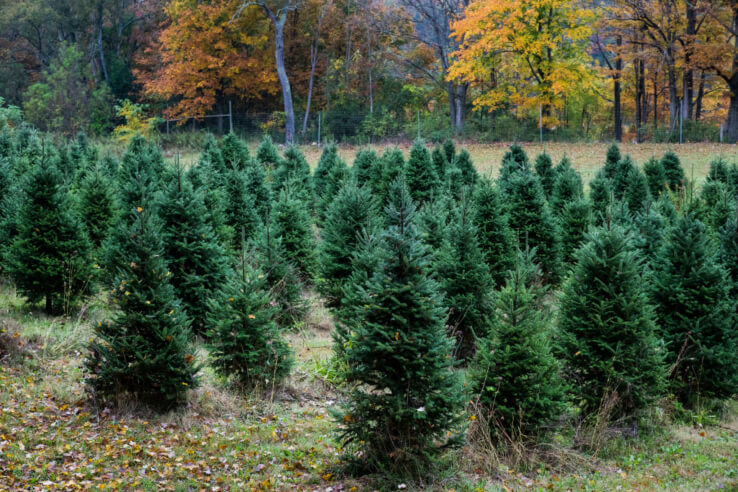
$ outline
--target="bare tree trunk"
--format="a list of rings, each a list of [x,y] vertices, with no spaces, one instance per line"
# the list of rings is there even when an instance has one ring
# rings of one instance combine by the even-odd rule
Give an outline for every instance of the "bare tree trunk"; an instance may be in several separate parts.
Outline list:
[[[682,113],[682,119],[687,120],[691,119],[693,114],[694,87],[694,71],[691,65],[691,61],[693,41],[697,29],[696,12],[694,4],[691,1],[685,2],[687,24],[686,27],[686,44],[684,52],[684,63],[685,67],[683,77],[683,98],[684,102],[681,109]]]
[[[454,124],[456,132],[460,133],[463,131],[465,119],[465,112],[467,88],[467,84],[460,83],[456,86],[455,97],[456,116]]]
[[[670,132],[674,131],[676,127],[679,115],[680,101],[677,89],[676,80],[676,73],[674,65],[669,65],[667,72],[668,76],[669,103],[670,123]]]
[[[641,138],[641,128],[644,117],[643,112],[643,106],[644,96],[641,83],[641,69],[642,59],[636,59],[634,63],[635,85],[635,115],[636,137],[636,142],[640,144]]]
[[[109,77],[104,53],[103,38],[103,2],[98,0],[97,9],[97,42],[99,53],[101,67],[103,74],[105,82],[109,84]]]
[[[695,121],[700,121],[702,114],[702,106],[705,88],[705,72],[701,70],[700,74],[700,78],[697,95],[695,103]]]
[[[616,38],[616,44],[618,51],[616,54],[615,63],[615,69],[613,77],[614,85],[613,92],[614,106],[614,132],[615,140],[622,143],[622,131],[623,127],[622,120],[621,95],[621,76],[623,68],[623,61],[620,53],[620,49],[622,46],[622,36],[618,35]]]
[[[448,98],[449,102],[450,118],[451,127],[455,128],[457,118],[456,111],[456,107],[454,85],[452,82],[447,81],[446,84]]]

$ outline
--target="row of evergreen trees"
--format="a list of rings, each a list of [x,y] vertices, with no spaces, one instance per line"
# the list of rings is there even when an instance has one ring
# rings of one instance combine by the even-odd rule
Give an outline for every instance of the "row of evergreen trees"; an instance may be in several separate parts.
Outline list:
[[[728,399],[738,388],[738,302],[738,167],[715,160],[700,193],[686,180],[677,156],[671,152],[639,168],[613,145],[586,195],[582,179],[566,158],[556,166],[545,152],[531,163],[522,148],[513,145],[504,157],[497,180],[478,175],[468,153],[448,142],[431,150],[417,141],[406,160],[399,149],[361,150],[349,168],[332,145],[326,147],[313,173],[299,149],[287,148],[283,155],[266,139],[253,157],[237,137],[207,138],[199,161],[188,169],[166,165],[156,147],[136,138],[119,161],[99,158],[83,137],[61,149],[45,143],[32,133],[17,131],[0,139],[0,175],[4,270],[31,302],[46,297],[49,311],[103,287],[115,309],[113,319],[99,324],[88,362],[91,389],[104,401],[126,395],[167,409],[182,402],[200,367],[193,350],[193,334],[206,340],[212,366],[245,385],[278,383],[289,373],[292,356],[280,333],[302,320],[307,308],[302,291],[315,286],[335,315],[335,361],[349,387],[345,402],[335,411],[342,438],[364,469],[406,468],[415,470],[436,452],[462,440],[467,402],[472,399],[484,410],[494,436],[532,437],[566,412],[592,416],[607,405],[610,418],[632,418],[668,393],[688,407],[700,398]]]

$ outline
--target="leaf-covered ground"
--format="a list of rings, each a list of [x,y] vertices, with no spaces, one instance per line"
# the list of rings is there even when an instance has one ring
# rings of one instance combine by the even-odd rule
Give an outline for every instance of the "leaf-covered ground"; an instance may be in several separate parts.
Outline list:
[[[334,424],[328,411],[341,394],[330,386],[329,356],[331,343],[327,316],[318,308],[303,329],[289,337],[299,361],[286,389],[241,395],[206,369],[201,387],[192,393],[187,408],[165,415],[142,414],[129,404],[114,412],[89,406],[85,391],[82,361],[90,332],[87,327],[105,314],[102,302],[88,309],[85,322],[54,320],[26,307],[8,286],[0,286],[0,340],[5,351],[0,370],[0,490],[331,490],[410,490],[418,486],[395,481],[359,480],[339,476],[341,448],[333,439]],[[602,448],[597,458],[572,449],[564,434],[553,439],[546,464],[524,472],[511,469],[485,456],[480,447],[469,445],[447,460],[454,465],[423,486],[432,490],[731,490],[738,490],[738,421],[735,411],[717,425],[672,425],[634,440],[614,439]]]

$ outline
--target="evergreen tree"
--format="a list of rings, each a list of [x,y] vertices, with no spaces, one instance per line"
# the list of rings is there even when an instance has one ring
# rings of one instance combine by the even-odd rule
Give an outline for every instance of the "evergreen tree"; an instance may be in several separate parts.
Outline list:
[[[443,144],[443,150],[447,163],[453,162],[456,156],[456,148],[454,142],[450,139],[446,139]]]
[[[512,175],[518,172],[529,173],[530,171],[530,166],[527,154],[524,151],[519,145],[513,144],[505,154],[504,154],[500,171],[500,175],[498,183],[500,187],[505,192]]]
[[[452,166],[461,171],[462,179],[463,186],[473,187],[476,183],[479,177],[478,173],[471,159],[469,152],[465,148],[456,156]]]
[[[247,191],[253,198],[256,209],[259,216],[262,221],[266,220],[271,205],[272,199],[271,191],[266,182],[267,178],[266,171],[262,164],[251,159],[248,166],[244,171],[244,177]]]
[[[646,262],[646,265],[650,268],[660,249],[663,243],[664,235],[666,224],[662,215],[653,206],[648,206],[645,210],[635,216],[635,225],[638,233],[635,244],[637,248]]]
[[[193,189],[189,182],[183,179],[181,167],[177,179],[169,185],[158,208],[163,223],[162,234],[165,254],[171,275],[171,281],[176,297],[181,300],[185,313],[190,320],[192,332],[205,336],[207,319],[209,314],[208,301],[215,297],[220,301],[219,290],[226,280],[227,268],[227,257],[223,247],[219,244],[215,233],[207,220],[208,216],[202,193]]]
[[[697,396],[727,398],[735,393],[738,371],[738,346],[736,342],[735,322],[733,301],[730,297],[730,285],[727,274],[718,261],[712,242],[703,224],[689,213],[678,219],[673,227],[668,230],[663,246],[654,263],[651,294],[656,308],[657,320],[661,328],[667,351],[667,362],[671,368],[671,388],[683,403],[693,403]]]
[[[223,217],[224,223],[229,229],[227,233],[232,248],[238,248],[241,242],[241,235],[245,234],[247,240],[253,238],[259,226],[259,218],[254,198],[248,191],[247,177],[243,171],[234,169],[228,172],[224,192]]]
[[[301,274],[304,280],[312,278],[316,269],[316,246],[313,231],[311,218],[303,202],[295,196],[291,189],[287,188],[280,193],[278,201],[274,205],[271,218],[275,237],[281,238],[281,243],[286,258]]]
[[[550,199],[551,210],[558,216],[562,213],[564,207],[569,203],[580,198],[583,194],[583,184],[579,173],[568,164],[568,160],[562,162],[556,169],[554,184]]]
[[[87,174],[81,184],[77,198],[77,207],[78,215],[82,220],[91,243],[94,248],[100,248],[103,242],[108,235],[113,223],[117,217],[118,209],[111,179],[99,168]]]
[[[436,144],[431,154],[431,159],[435,170],[437,175],[442,182],[446,178],[447,168],[450,163],[446,161],[446,156],[441,146]]]
[[[548,279],[552,282],[556,282],[561,272],[560,230],[548,206],[541,186],[537,176],[529,172],[516,172],[509,177],[505,197],[510,226],[517,234],[521,244],[526,244],[537,251],[536,262],[540,263]]]
[[[738,204],[738,202],[731,191],[729,185],[718,181],[708,180],[703,187],[702,193],[701,214],[703,220],[710,228],[712,232],[718,232],[726,223],[733,214]]]
[[[727,271],[729,279],[731,283],[730,296],[734,301],[738,298],[738,212],[734,212],[732,216],[721,229],[719,235],[720,244],[719,253],[719,259],[721,263]],[[738,304],[733,308],[738,311]]]
[[[395,147],[386,149],[381,158],[377,163],[370,185],[374,194],[379,200],[382,207],[388,203],[390,187],[393,182],[400,176],[404,175],[405,161],[402,151]]]
[[[606,176],[605,170],[601,169],[591,181],[589,185],[590,189],[590,200],[592,204],[593,218],[595,224],[602,224],[608,212],[612,199],[612,193],[611,182]]]
[[[251,159],[249,151],[244,142],[232,132],[223,137],[220,143],[220,150],[227,169],[236,170],[243,170],[251,165]]]
[[[596,413],[607,398],[615,398],[610,418],[617,419],[644,408],[663,394],[665,370],[656,335],[653,310],[649,303],[641,272],[641,258],[633,246],[632,237],[621,227],[611,225],[588,232],[585,243],[576,253],[576,265],[563,290],[558,321],[558,329],[561,339],[561,353],[566,363],[566,370],[572,382],[572,392],[586,414]]]
[[[552,158],[544,151],[536,157],[535,166],[535,171],[539,178],[547,198],[551,196],[554,186],[555,173],[552,164]]]
[[[267,169],[276,169],[279,167],[281,160],[277,149],[269,135],[264,135],[264,136],[257,150],[256,159],[260,164]]]
[[[592,222],[592,207],[591,202],[587,199],[581,197],[567,203],[563,208],[558,217],[561,230],[561,242],[564,262],[573,263],[575,252],[581,246],[586,232]]]
[[[325,147],[319,161],[313,177],[313,186],[317,200],[319,214],[322,219],[326,209],[334,199],[341,188],[345,179],[348,177],[349,172],[345,163],[338,155],[338,148],[334,143]]]
[[[478,243],[476,226],[472,223],[473,203],[464,196],[459,205],[452,213],[451,219],[446,231],[446,235],[438,256],[434,270],[439,280],[444,297],[444,304],[449,314],[447,323],[451,332],[457,340],[457,357],[467,359],[473,355],[476,337],[484,336],[493,310],[492,292],[494,283]]]
[[[310,168],[301,151],[296,146],[291,146],[285,151],[284,158],[279,161],[273,173],[272,189],[275,194],[279,193],[283,189],[289,184],[293,189],[292,191],[301,195],[307,201],[311,201],[313,194],[312,180]]]
[[[15,223],[17,234],[6,255],[6,267],[19,292],[32,303],[45,298],[45,311],[50,314],[62,308],[60,301],[66,306],[91,291],[93,270],[90,258],[91,244],[78,218],[74,216],[70,201],[63,188],[62,177],[51,158],[44,158],[23,181],[23,194]]]
[[[412,146],[408,161],[405,167],[405,181],[413,200],[421,204],[429,200],[438,192],[441,182],[433,166],[430,154],[422,141],[417,140]]]
[[[648,181],[645,175],[637,167],[633,166],[630,170],[626,181],[626,185],[623,199],[627,204],[629,209],[634,213],[641,212],[651,199]]]
[[[446,235],[446,229],[448,224],[449,212],[449,208],[451,205],[451,200],[442,195],[440,195],[421,206],[417,214],[417,219],[416,219],[422,242],[426,245],[432,260],[440,249]]]
[[[188,321],[180,306],[170,282],[158,220],[146,200],[121,227],[127,232],[118,236],[121,241],[113,246],[121,258],[113,300],[120,308],[111,320],[100,323],[95,329],[95,337],[91,342],[91,352],[85,363],[90,376],[88,382],[95,398],[104,402],[119,402],[126,396],[159,410],[168,410],[184,403],[187,391],[198,383],[196,375],[199,369],[194,360],[194,348],[189,345]]]
[[[337,305],[342,297],[343,286],[351,275],[353,270],[352,263],[359,244],[360,232],[365,231],[372,233],[380,224],[378,207],[374,198],[366,187],[358,187],[354,182],[348,182],[340,191],[328,208],[321,233],[322,239],[319,248],[319,273],[321,290],[331,305]]]
[[[502,441],[505,434],[508,440],[533,436],[544,426],[556,419],[564,410],[565,388],[559,374],[561,368],[551,352],[550,327],[541,313],[533,289],[527,286],[525,267],[518,262],[510,273],[505,285],[496,295],[496,310],[486,335],[480,338],[478,347],[470,372],[471,387],[478,402],[489,414],[490,433],[498,441]]]
[[[198,163],[198,167],[201,166],[209,169],[212,174],[212,179],[221,186],[223,182],[227,171],[225,159],[221,150],[221,146],[226,147],[230,146],[225,139],[219,144],[213,135],[208,132],[203,143],[202,150]]]
[[[350,341],[345,350],[347,364],[346,379],[352,385],[348,399],[336,416],[341,426],[340,435],[345,445],[355,447],[360,465],[370,471],[388,470],[408,474],[420,473],[432,455],[452,444],[460,443],[459,431],[465,396],[461,389],[459,377],[453,370],[453,342],[446,332],[444,324],[445,316],[436,282],[426,275],[427,253],[414,223],[415,208],[407,191],[403,187],[390,209],[391,225],[382,236],[381,246],[375,254],[381,257],[379,268],[361,289],[361,315],[354,317],[350,330]]]
[[[17,221],[17,212],[20,207],[21,200],[20,199],[21,193],[14,177],[12,168],[9,159],[0,156],[0,273],[4,269],[5,257],[5,253],[15,238],[18,232]]]
[[[730,185],[730,170],[726,162],[722,157],[718,157],[710,162],[710,167],[709,172],[707,178],[708,181],[718,181]]]
[[[651,196],[655,199],[661,194],[667,181],[665,169],[661,161],[651,157],[643,166],[643,171],[647,179],[649,189]]]
[[[148,142],[140,136],[136,136],[130,142],[121,160],[118,176],[119,196],[122,210],[128,211],[140,205],[146,197],[152,197],[158,191],[165,172],[165,165],[161,154],[156,146]]]
[[[371,183],[378,179],[381,180],[381,166],[378,165],[380,158],[374,150],[370,149],[361,149],[356,156],[353,165],[353,171],[356,181],[359,186],[362,186],[367,183]]]
[[[634,171],[637,172],[637,168],[628,155],[627,155],[619,161],[615,170],[614,176],[610,178],[613,192],[616,200],[621,200],[627,192],[630,177]]]
[[[223,299],[211,299],[209,303],[210,309],[209,324],[210,353],[216,372],[226,377],[233,376],[243,388],[262,387],[280,384],[289,374],[293,363],[292,352],[287,343],[282,339],[280,331],[275,321],[275,312],[263,275],[248,262],[243,249],[239,264],[226,285]]]
[[[614,179],[618,169],[618,165],[621,160],[621,154],[618,145],[614,143],[609,147],[607,151],[604,169],[605,176],[609,179]]]
[[[684,171],[678,157],[673,151],[669,151],[662,157],[661,162],[662,167],[663,167],[666,179],[666,183],[671,190],[676,190],[679,188],[686,186]]]
[[[476,186],[473,197],[474,203],[474,212],[473,221],[476,226],[479,244],[495,284],[499,286],[503,285],[510,269],[513,265],[514,255],[514,235],[509,225],[508,218],[497,186],[490,179],[481,179]]]

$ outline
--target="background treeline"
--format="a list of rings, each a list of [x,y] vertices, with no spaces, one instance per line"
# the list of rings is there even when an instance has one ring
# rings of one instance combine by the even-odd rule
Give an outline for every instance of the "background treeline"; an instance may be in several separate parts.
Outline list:
[[[729,0],[612,0],[601,2],[558,0],[518,0],[506,2],[427,0],[358,1],[354,0],[174,0],[0,1],[0,99],[25,111],[27,119],[41,129],[73,135],[81,129],[90,134],[107,134],[131,112],[121,110],[125,99],[144,106],[145,115],[172,119],[171,128],[183,124],[225,134],[231,126],[228,117],[202,119],[207,115],[232,113],[234,129],[247,136],[270,132],[276,141],[315,142],[320,124],[323,138],[360,142],[417,137],[440,141],[454,134],[484,140],[537,140],[539,119],[543,119],[547,140],[595,139],[677,141],[681,130],[685,140],[737,141],[738,136],[737,7]]]
[[[549,429],[571,422],[594,433],[588,442],[595,443],[611,425],[633,434],[650,422],[656,406],[685,417],[706,409],[717,413],[738,388],[738,167],[716,159],[700,191],[687,179],[675,153],[637,165],[613,145],[588,189],[566,159],[554,164],[546,153],[531,160],[517,144],[505,154],[498,178],[479,175],[468,154],[449,141],[431,149],[418,140],[406,158],[398,149],[360,151],[350,168],[329,145],[313,173],[296,146],[280,153],[268,137],[253,155],[238,137],[208,138],[198,161],[188,168],[165,162],[157,146],[135,136],[120,159],[101,157],[83,134],[60,146],[26,126],[0,132],[0,212],[2,272],[31,303],[43,301],[46,312],[70,314],[80,300],[94,295],[110,305],[108,318],[96,325],[86,361],[86,379],[92,401],[108,405],[134,401],[164,411],[183,404],[204,363],[242,389],[276,387],[291,373],[292,352],[282,335],[300,325],[310,307],[305,292],[317,289],[335,319],[331,377],[342,389],[334,412],[338,434],[353,472],[391,471],[403,474],[423,474],[439,453],[462,442],[469,422],[500,450],[546,441]]]

